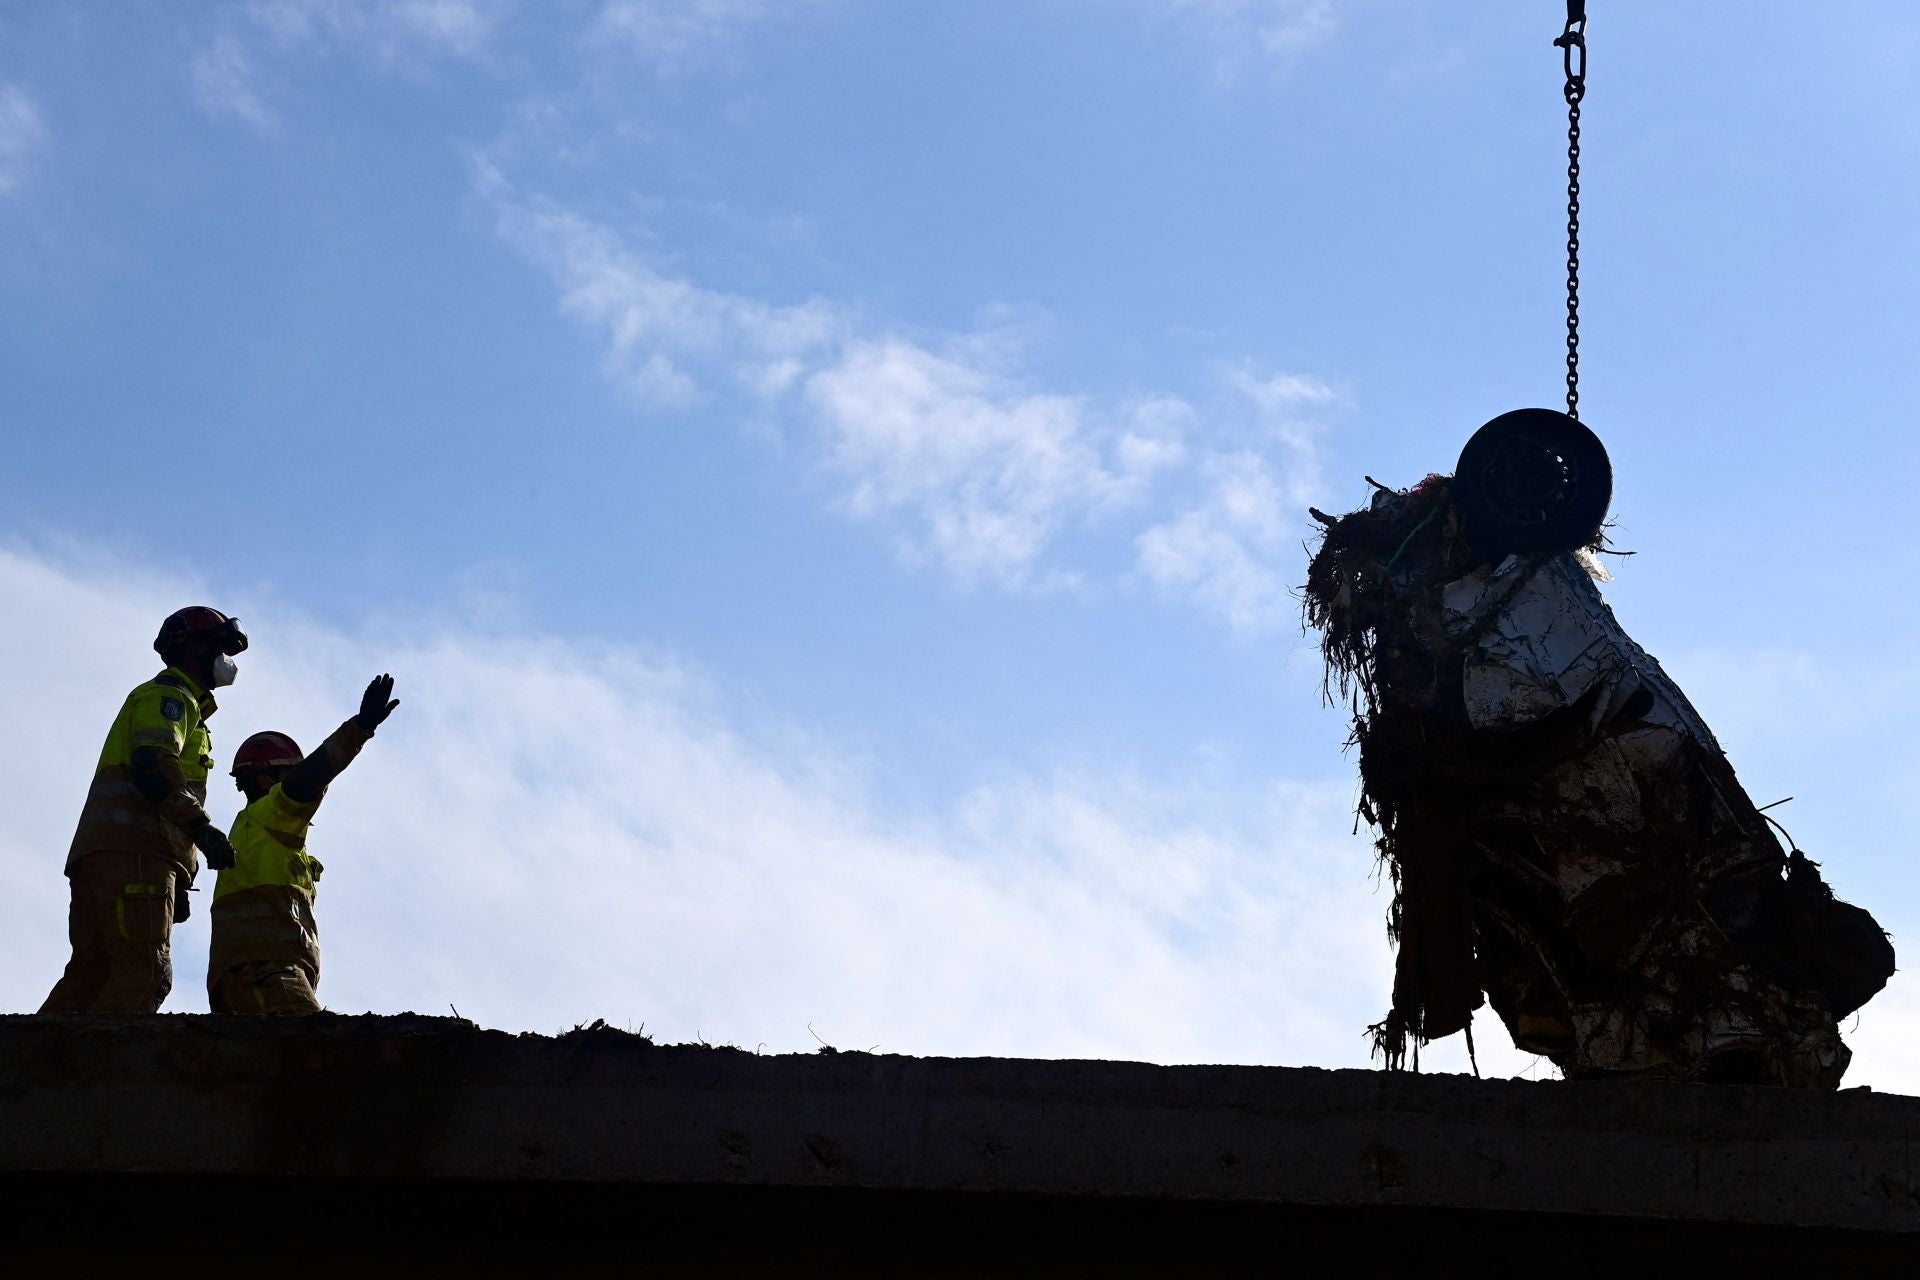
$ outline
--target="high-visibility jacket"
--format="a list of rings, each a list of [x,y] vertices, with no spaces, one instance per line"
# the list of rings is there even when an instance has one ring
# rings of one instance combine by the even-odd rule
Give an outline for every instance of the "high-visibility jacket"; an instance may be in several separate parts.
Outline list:
[[[189,834],[205,823],[206,778],[214,765],[210,735],[205,723],[217,707],[212,696],[181,670],[171,667],[130,692],[107,734],[65,864],[69,873],[80,858],[101,851],[159,855],[175,861],[192,878],[198,871],[198,855]],[[135,784],[134,755],[142,748],[152,748],[154,764],[146,792]]]
[[[372,738],[372,731],[355,716],[329,734],[321,747],[236,817],[229,838],[234,848],[234,864],[221,872],[213,888],[213,944],[207,955],[207,991],[233,966],[249,963],[295,963],[307,972],[307,984],[321,982],[321,930],[313,918],[313,899],[319,890],[321,862],[307,851],[307,830],[326,795],[326,783],[347,767]],[[312,792],[312,800],[298,800],[285,792],[288,781]]]
[[[211,910],[210,987],[228,970],[240,964],[268,962],[300,964],[311,983],[318,985],[320,954],[313,904],[323,867],[305,848],[312,817],[325,795],[326,782],[351,762],[372,735],[355,717],[342,724],[298,770],[312,766],[320,779],[313,800],[302,802],[288,795],[280,783],[246,806],[237,817],[229,835],[235,851],[235,866],[219,871]]]
[[[319,799],[306,804],[291,799],[277,783],[266,795],[244,807],[229,833],[235,852],[235,866],[219,871],[211,910],[210,983],[237,964],[282,961],[299,964],[308,971],[309,981],[318,981],[319,945],[313,904],[323,867],[306,849],[306,837]]]

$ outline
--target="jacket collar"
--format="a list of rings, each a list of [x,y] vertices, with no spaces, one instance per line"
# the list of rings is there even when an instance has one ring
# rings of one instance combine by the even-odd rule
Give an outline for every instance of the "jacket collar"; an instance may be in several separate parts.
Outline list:
[[[213,714],[217,709],[217,702],[212,693],[204,688],[188,674],[177,667],[168,666],[162,674],[168,676],[196,699],[200,714],[203,720]]]

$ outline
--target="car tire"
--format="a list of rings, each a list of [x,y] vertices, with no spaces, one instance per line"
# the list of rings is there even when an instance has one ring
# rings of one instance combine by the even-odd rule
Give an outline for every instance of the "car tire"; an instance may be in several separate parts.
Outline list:
[[[1453,495],[1470,545],[1481,558],[1494,562],[1510,554],[1546,554],[1569,551],[1592,542],[1601,528],[1611,500],[1612,470],[1606,450],[1592,430],[1562,412],[1531,407],[1498,415],[1475,432],[1461,452],[1453,483]]]

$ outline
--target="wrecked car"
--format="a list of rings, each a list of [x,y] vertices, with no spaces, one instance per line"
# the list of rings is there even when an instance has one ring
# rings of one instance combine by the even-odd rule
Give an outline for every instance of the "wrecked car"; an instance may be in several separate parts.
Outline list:
[[[1894,966],[1892,945],[1867,912],[1833,898],[1813,860],[1777,839],[1770,819],[1749,799],[1710,729],[1662,667],[1623,630],[1597,589],[1612,475],[1604,448],[1585,426],[1557,411],[1533,408],[1496,417],[1469,441],[1453,476],[1433,475],[1405,490],[1378,485],[1366,507],[1338,518],[1313,511],[1323,530],[1304,588],[1305,621],[1321,633],[1328,699],[1350,707],[1361,778],[1360,809],[1394,889],[1387,927],[1397,950],[1391,1012],[1371,1029],[1377,1055],[1398,1068],[1426,1042],[1465,1030],[1482,1003],[1490,1004],[1520,1049],[1547,1056],[1569,1078],[1632,1076],[1834,1089],[1849,1063],[1837,1024],[1883,987]]]

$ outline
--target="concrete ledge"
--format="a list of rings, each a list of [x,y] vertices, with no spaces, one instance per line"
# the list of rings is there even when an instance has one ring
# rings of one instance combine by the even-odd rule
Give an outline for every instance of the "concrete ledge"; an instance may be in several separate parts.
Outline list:
[[[549,1038],[484,1031],[462,1021],[411,1016],[256,1021],[173,1014],[142,1019],[0,1016],[0,1175],[21,1199],[64,1203],[75,1180],[239,1186],[263,1177],[303,1180],[303,1194],[353,1198],[355,1187],[461,1188],[470,1206],[504,1194],[552,1205],[678,1205],[687,1219],[861,1213],[852,1206],[890,1204],[932,1222],[942,1214],[1105,1216],[1111,1228],[1148,1221],[1266,1216],[1365,1241],[1424,1222],[1426,1235],[1472,1236],[1492,1221],[1618,1241],[1650,1230],[1661,1239],[1732,1240],[1731,1224],[1771,1230],[1777,1248],[1831,1236],[1872,1252],[1920,1245],[1920,1200],[1913,1160],[1920,1129],[1920,1099],[1857,1091],[1829,1094],[1683,1085],[1500,1082],[1358,1071],[822,1054],[771,1057],[704,1047],[661,1047],[612,1029]]]

